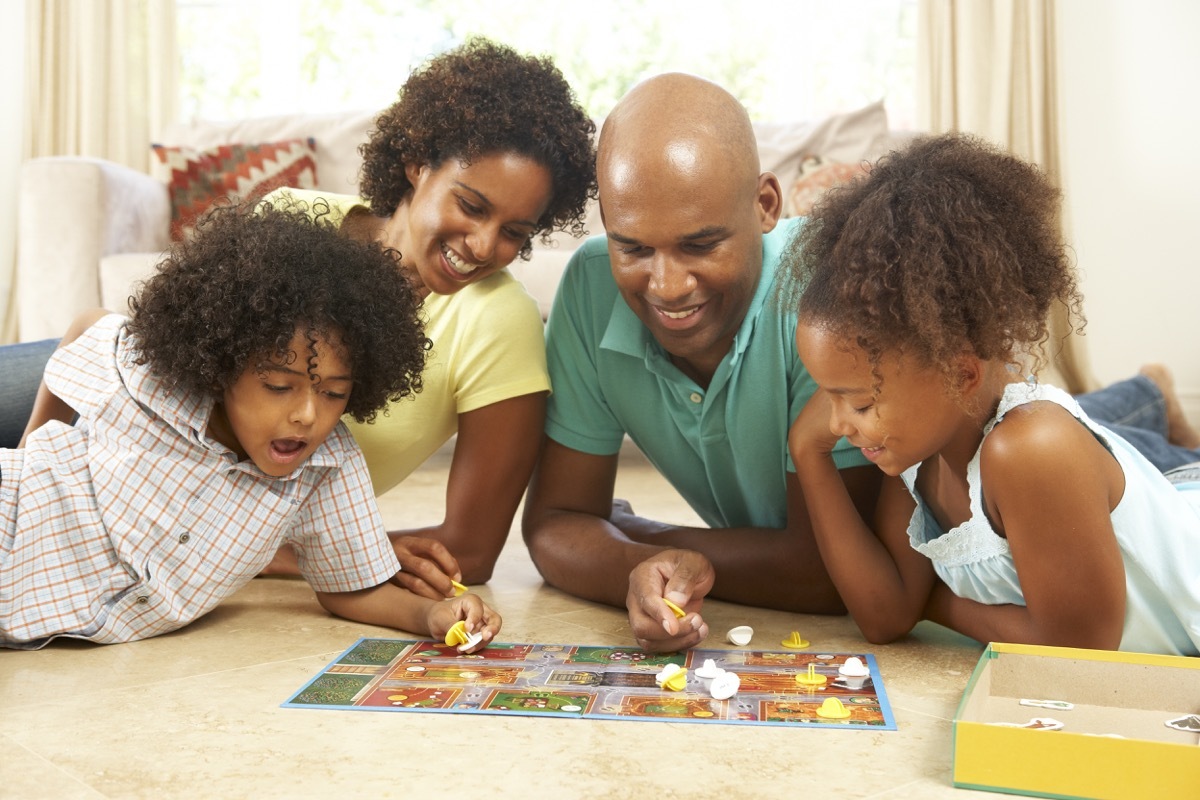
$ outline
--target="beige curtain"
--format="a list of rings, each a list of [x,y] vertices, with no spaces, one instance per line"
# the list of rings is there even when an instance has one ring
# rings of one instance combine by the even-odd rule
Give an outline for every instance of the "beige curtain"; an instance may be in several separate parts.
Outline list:
[[[177,70],[174,0],[25,0],[25,99],[22,159],[55,155],[75,155],[105,158],[145,172],[150,168],[150,142],[176,114]],[[6,306],[0,341],[15,341],[17,333],[15,301],[15,258],[0,261],[0,296]]]
[[[918,19],[918,120],[921,128],[933,132],[962,131],[980,135],[1041,166],[1052,181],[1061,186],[1059,149],[1055,14],[1055,0],[920,0]],[[1070,335],[1065,308],[1052,313],[1050,353],[1052,370],[1047,378],[1076,393],[1095,386],[1087,368],[1085,351],[1078,336]]]

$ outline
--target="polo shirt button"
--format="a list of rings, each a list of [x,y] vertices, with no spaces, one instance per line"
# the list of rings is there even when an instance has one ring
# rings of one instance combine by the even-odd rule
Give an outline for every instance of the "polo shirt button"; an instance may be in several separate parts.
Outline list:
[[[190,539],[190,534],[186,532],[179,536],[178,542],[182,543],[187,543]]]
[[[137,596],[137,604],[144,604],[148,603],[148,596]]]
[[[692,392],[690,396],[690,400],[694,403],[701,403],[703,400],[703,395],[698,392]]]

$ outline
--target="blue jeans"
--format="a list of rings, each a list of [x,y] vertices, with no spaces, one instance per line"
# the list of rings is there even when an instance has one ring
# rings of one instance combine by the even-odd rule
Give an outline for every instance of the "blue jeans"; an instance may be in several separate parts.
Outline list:
[[[1087,415],[1129,442],[1162,472],[1200,461],[1200,450],[1194,450],[1171,444],[1167,438],[1166,402],[1156,385],[1142,374],[1076,397]]]
[[[28,422],[46,363],[59,343],[57,339],[49,339],[0,347],[0,448],[16,448]]]

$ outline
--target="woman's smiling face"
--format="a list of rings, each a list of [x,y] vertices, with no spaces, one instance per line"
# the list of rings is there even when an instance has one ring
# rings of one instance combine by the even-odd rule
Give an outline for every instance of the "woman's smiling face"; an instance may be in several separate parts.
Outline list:
[[[402,265],[410,271],[410,275],[430,292],[449,295],[511,264],[536,229],[552,198],[552,180],[548,168],[529,158],[511,152],[487,154],[466,165],[452,157],[438,167],[410,165],[405,169],[413,188],[385,226],[385,244],[399,250]]]

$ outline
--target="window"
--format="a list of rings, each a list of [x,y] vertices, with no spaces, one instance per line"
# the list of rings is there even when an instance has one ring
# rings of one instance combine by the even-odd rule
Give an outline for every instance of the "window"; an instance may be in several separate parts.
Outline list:
[[[691,72],[715,80],[739,97],[757,120],[814,119],[884,98],[893,127],[911,127],[914,115],[916,0],[797,0],[753,3],[712,0],[565,0],[521,6],[478,0],[177,0],[183,118],[223,119],[288,113],[381,108],[391,103],[408,72],[423,61],[477,33],[504,42],[521,51],[552,56],[592,115],[602,118],[625,91],[644,77],[670,69]]]

